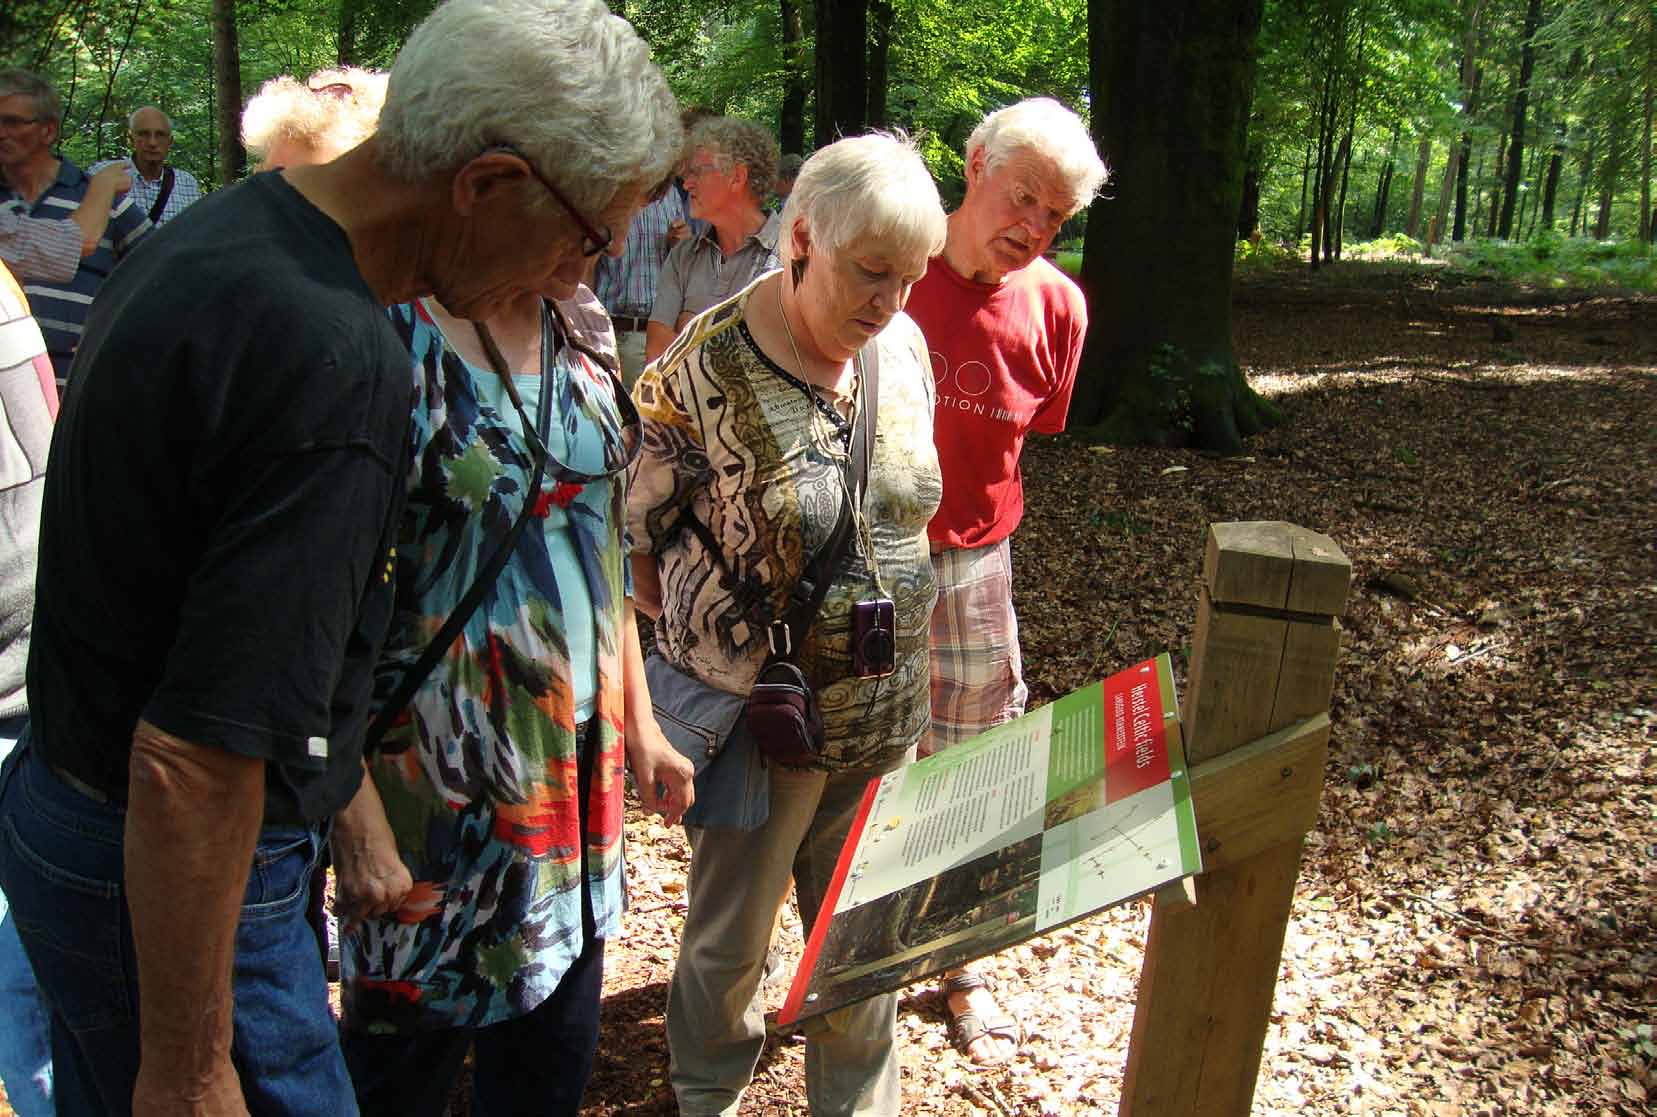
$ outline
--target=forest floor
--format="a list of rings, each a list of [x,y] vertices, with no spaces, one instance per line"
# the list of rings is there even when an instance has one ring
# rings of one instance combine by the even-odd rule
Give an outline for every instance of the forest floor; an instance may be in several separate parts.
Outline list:
[[[1234,520],[1288,520],[1331,535],[1354,562],[1320,821],[1307,841],[1255,1098],[1254,1113],[1493,1117],[1648,1114],[1657,1095],[1657,342],[1657,297],[1454,284],[1431,266],[1377,263],[1251,274],[1238,283],[1237,352],[1253,386],[1283,407],[1283,425],[1249,440],[1242,457],[1221,459],[1187,451],[1093,447],[1065,439],[1035,442],[1025,458],[1028,512],[1013,546],[1026,671],[1035,705],[1166,650],[1183,686],[1206,524]],[[919,987],[900,1002],[904,1117],[1049,1117],[1116,1112],[1148,919],[1145,902],[1110,910],[983,962],[1029,1033],[1020,1057],[1004,1068],[977,1070],[951,1049],[937,998]],[[631,912],[607,955],[602,1041],[584,1112],[594,1117],[649,1117],[674,1113],[661,1017],[683,912],[687,852],[682,835],[628,810]],[[802,1045],[769,1044],[741,1111],[747,1117],[804,1114]]]

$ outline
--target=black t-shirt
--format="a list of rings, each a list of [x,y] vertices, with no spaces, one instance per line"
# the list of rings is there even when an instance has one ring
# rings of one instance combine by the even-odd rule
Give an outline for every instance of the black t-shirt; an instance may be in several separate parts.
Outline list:
[[[171,221],[117,270],[92,307],[48,460],[28,686],[34,740],[46,760],[105,790],[125,790],[132,733],[140,717],[184,739],[267,760],[266,824],[318,820],[343,807],[358,786],[373,667],[391,613],[391,548],[400,510],[412,391],[409,355],[357,270],[344,231],[273,172],[215,193]]]

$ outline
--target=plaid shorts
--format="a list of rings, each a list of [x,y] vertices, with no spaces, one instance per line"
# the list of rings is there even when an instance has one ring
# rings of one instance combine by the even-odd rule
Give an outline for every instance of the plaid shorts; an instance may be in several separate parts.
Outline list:
[[[978,548],[945,550],[931,556],[939,593],[930,625],[932,735],[921,743],[920,755],[930,755],[1025,713],[1028,692],[1023,679],[1016,618],[1013,606],[1009,542],[1005,540]]]

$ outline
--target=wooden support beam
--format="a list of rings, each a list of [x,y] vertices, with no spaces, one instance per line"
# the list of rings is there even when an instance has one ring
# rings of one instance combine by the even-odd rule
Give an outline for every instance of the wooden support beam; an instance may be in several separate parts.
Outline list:
[[[1345,606],[1351,565],[1328,537],[1287,523],[1211,524],[1183,720],[1205,873],[1194,880],[1195,907],[1176,895],[1157,894],[1152,916],[1120,1106],[1122,1117],[1243,1117],[1251,1107],[1304,835],[1315,821],[1329,737],[1328,706],[1340,636],[1335,616]]]

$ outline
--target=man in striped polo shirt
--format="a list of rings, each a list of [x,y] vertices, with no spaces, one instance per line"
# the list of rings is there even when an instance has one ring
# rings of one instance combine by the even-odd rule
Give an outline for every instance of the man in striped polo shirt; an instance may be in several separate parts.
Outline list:
[[[0,204],[34,217],[69,218],[87,198],[93,179],[67,158],[52,155],[52,147],[58,138],[62,111],[61,102],[51,84],[27,70],[0,70]],[[149,220],[126,193],[112,203],[108,227],[94,250],[83,259],[73,279],[65,283],[25,282],[25,290],[45,338],[60,392],[64,388],[90,303],[120,258],[124,257],[151,227]]]

